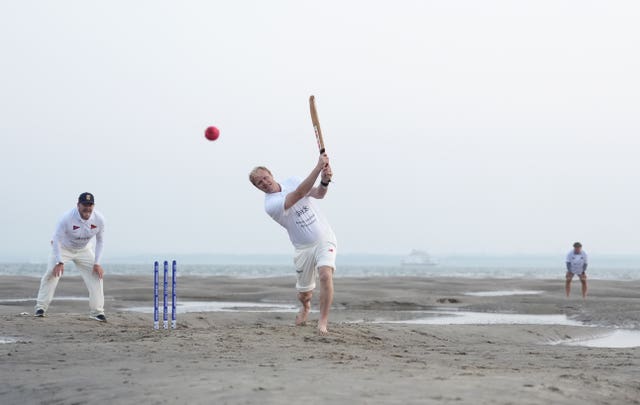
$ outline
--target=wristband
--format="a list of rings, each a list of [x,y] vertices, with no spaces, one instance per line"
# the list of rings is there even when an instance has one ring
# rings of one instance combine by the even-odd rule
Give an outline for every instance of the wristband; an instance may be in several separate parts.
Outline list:
[[[328,187],[329,185],[330,179],[328,183],[327,181],[326,183],[321,180],[320,184],[324,187]]]

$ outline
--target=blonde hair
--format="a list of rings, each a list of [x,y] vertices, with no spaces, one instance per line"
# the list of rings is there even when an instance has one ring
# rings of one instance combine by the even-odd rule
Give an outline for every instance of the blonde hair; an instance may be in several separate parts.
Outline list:
[[[270,170],[263,166],[257,166],[253,168],[249,174],[249,181],[255,186],[254,178],[257,176],[257,172],[260,170],[263,170],[267,172],[272,176],[272,174],[270,171]]]

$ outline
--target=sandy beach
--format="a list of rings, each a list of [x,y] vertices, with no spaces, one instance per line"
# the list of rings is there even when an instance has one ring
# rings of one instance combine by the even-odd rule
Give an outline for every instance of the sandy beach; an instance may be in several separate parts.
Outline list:
[[[318,312],[311,313],[311,325],[295,328],[293,312],[191,312],[178,315],[178,330],[152,330],[152,314],[129,311],[133,307],[152,306],[152,286],[148,277],[107,276],[105,280],[107,324],[89,320],[87,300],[55,300],[44,320],[31,317],[39,279],[27,277],[1,276],[0,281],[0,340],[1,375],[0,400],[2,404],[72,403],[175,404],[277,404],[285,403],[392,404],[640,404],[640,348],[600,348],[549,344],[558,341],[606,333],[611,326],[640,330],[640,281],[590,281],[591,294],[585,303],[579,296],[579,283],[574,283],[573,297],[565,299],[562,280],[483,280],[451,278],[338,278],[328,337],[317,335],[314,325]],[[255,279],[180,277],[178,288],[178,301],[253,302],[292,305],[296,304],[291,278]],[[443,325],[390,323],[424,317],[426,313],[440,310],[539,315],[566,315],[569,320],[601,327],[566,325]],[[66,276],[60,283],[56,297],[86,297],[86,289],[79,277]],[[537,291],[531,294],[498,296],[469,295],[465,293],[496,291]]]

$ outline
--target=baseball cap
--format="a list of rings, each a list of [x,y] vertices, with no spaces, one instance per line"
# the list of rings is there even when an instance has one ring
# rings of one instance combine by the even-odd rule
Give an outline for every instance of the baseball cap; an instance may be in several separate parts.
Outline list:
[[[78,198],[78,203],[87,204],[95,204],[94,195],[88,192],[83,192]]]

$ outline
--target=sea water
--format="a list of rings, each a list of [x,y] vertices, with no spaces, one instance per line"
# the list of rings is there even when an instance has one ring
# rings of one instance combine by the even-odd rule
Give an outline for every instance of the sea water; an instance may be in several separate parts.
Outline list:
[[[386,257],[372,257],[359,260],[347,259],[342,261],[338,259],[335,277],[453,277],[476,278],[513,278],[554,279],[563,278],[566,271],[564,267],[563,258],[556,260],[505,258],[468,257],[440,260],[440,264],[435,266],[403,266]],[[179,276],[223,276],[243,278],[263,278],[295,275],[295,270],[289,257],[280,260],[265,259],[263,263],[236,263],[242,259],[228,260],[234,264],[200,264],[178,258]],[[625,260],[593,262],[588,269],[589,279],[618,280],[640,280],[640,258]],[[112,262],[106,260],[103,265],[107,274],[136,276],[153,274],[153,259],[146,263],[135,263]],[[0,275],[15,275],[41,277],[47,266],[43,263],[0,263]],[[65,275],[78,275],[71,263],[65,270]]]

